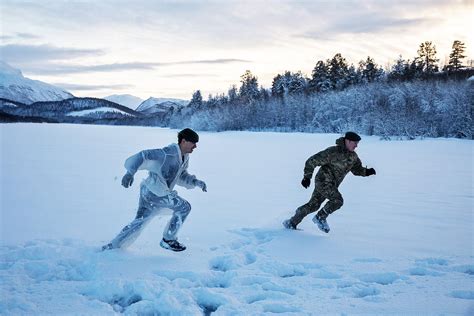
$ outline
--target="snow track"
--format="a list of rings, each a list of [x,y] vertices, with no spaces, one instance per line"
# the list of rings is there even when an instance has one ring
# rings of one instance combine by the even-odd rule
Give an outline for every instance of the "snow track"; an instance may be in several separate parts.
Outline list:
[[[238,237],[229,243],[201,252],[208,260],[208,269],[176,269],[175,266],[182,266],[187,259],[164,251],[151,258],[128,251],[117,250],[101,252],[95,247],[71,240],[58,241],[50,240],[30,242],[21,246],[2,246],[0,276],[3,285],[0,311],[4,314],[65,313],[78,310],[88,314],[155,314],[204,315],[252,314],[257,315],[280,313],[290,315],[334,313],[338,311],[346,313],[356,313],[362,310],[366,313],[424,313],[428,307],[441,313],[463,313],[474,300],[474,292],[472,286],[474,266],[470,257],[402,258],[396,261],[364,257],[354,258],[350,261],[336,264],[321,264],[313,262],[296,262],[277,260],[269,254],[283,238],[298,243],[298,232],[276,229],[242,229],[231,232]],[[424,303],[418,305],[413,301],[420,301]],[[141,271],[128,271],[137,268]]]

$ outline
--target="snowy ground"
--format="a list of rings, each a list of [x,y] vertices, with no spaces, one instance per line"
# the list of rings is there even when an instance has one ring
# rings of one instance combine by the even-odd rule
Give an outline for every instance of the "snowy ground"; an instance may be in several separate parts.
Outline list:
[[[179,236],[189,249],[182,253],[173,253],[158,246],[168,216],[154,219],[130,249],[99,252],[99,247],[110,240],[135,215],[140,179],[147,175],[143,172],[138,173],[134,185],[127,190],[120,185],[124,158],[142,149],[161,147],[175,141],[176,131],[156,128],[45,124],[2,124],[1,129],[1,190],[0,315],[74,314],[91,315],[131,314],[160,315],[269,315],[277,313],[290,315],[353,314],[474,314],[473,191],[473,141],[452,139],[429,139],[413,141],[381,141],[376,137],[364,137],[357,151],[364,164],[377,170],[376,177],[363,178],[349,175],[340,188],[345,200],[344,207],[328,219],[332,231],[327,235],[317,230],[308,216],[300,226],[302,231],[283,230],[281,222],[292,214],[295,208],[307,201],[311,193],[300,186],[304,161],[312,154],[333,144],[338,135],[258,133],[240,132],[200,133],[201,141],[191,158],[189,171],[207,182],[208,192],[178,188],[179,194],[191,202],[193,209]]]

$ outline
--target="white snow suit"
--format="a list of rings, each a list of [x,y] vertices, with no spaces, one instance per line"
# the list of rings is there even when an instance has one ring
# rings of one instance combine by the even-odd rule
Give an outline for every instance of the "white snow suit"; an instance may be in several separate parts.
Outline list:
[[[128,158],[125,162],[125,167],[132,176],[139,170],[149,170],[149,176],[141,183],[139,205],[136,217],[129,225],[125,226],[122,230],[111,242],[112,248],[121,248],[126,247],[132,243],[139,235],[148,222],[163,209],[171,209],[173,214],[164,231],[163,238],[169,240],[176,240],[178,231],[188,215],[191,209],[190,203],[177,195],[173,189],[176,184],[190,189],[196,187],[197,180],[195,176],[188,174],[187,169],[189,162],[189,154],[182,155],[178,144],[172,144],[160,149],[144,150]]]

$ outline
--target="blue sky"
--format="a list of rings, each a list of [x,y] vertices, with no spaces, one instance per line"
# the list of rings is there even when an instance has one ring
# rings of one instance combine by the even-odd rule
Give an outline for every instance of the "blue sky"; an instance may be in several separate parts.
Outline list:
[[[273,77],[285,71],[300,71],[309,76],[317,61],[332,58],[337,52],[354,64],[370,55],[380,65],[385,67],[391,64],[401,55],[406,59],[413,59],[421,42],[432,41],[436,47],[441,64],[446,62],[454,40],[460,40],[466,44],[468,59],[473,59],[473,0],[435,0],[364,0],[354,1],[322,0],[300,1],[296,0],[248,1],[195,1],[191,0],[175,1],[58,1],[39,1],[1,0],[0,5],[1,33],[1,59],[22,71],[25,76],[64,87],[74,95],[101,97],[113,94],[131,94],[145,99],[149,97],[174,97],[188,99],[198,88],[204,96],[226,93],[233,84],[240,86],[240,76],[249,69],[264,87],[270,87]]]

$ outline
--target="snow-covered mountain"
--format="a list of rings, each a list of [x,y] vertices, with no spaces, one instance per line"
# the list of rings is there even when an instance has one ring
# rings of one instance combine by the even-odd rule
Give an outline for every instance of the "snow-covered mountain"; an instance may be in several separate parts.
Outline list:
[[[116,94],[105,97],[103,98],[107,100],[108,100],[127,107],[131,109],[136,109],[144,100],[138,97],[128,94]]]
[[[160,112],[166,112],[173,107],[176,108],[180,107],[185,106],[189,103],[189,101],[180,99],[170,98],[158,98],[150,97],[139,105],[136,109],[136,111],[141,112],[145,114],[152,114]]]
[[[58,101],[74,97],[72,94],[60,88],[44,82],[36,80],[34,80],[24,77],[21,71],[12,67],[3,61],[0,61],[0,98],[3,98],[24,103],[29,104],[39,101]]]

